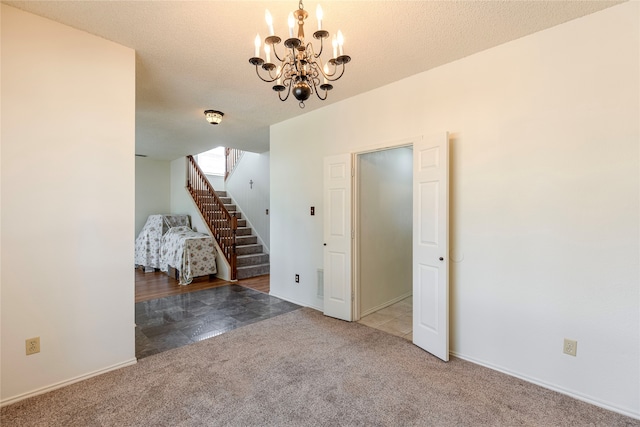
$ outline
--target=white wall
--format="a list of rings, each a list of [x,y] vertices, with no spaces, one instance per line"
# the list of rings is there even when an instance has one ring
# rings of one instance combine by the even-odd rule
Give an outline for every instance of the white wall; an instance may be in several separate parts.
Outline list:
[[[194,202],[186,189],[186,180],[187,162],[186,158],[180,158],[170,162],[171,182],[170,190],[171,210],[171,214],[187,214],[191,217],[192,228],[196,231],[203,233],[211,234]],[[230,280],[230,275],[229,266],[216,243],[217,250],[216,259],[217,272],[216,277],[226,280]]]
[[[6,404],[26,396],[134,362],[134,272],[132,266],[134,244],[135,51],[116,44],[2,4],[1,9],[2,70],[1,91],[2,115],[1,178],[2,182],[1,265],[1,403]],[[40,336],[41,353],[25,356],[25,339]]]
[[[137,236],[142,229],[149,215],[156,214],[170,213],[170,162],[168,161],[136,157],[135,162],[135,235]]]
[[[206,175],[207,178],[213,187],[215,191],[224,191],[225,189],[225,183],[224,176],[218,175]]]
[[[270,205],[270,174],[269,170],[270,158],[269,152],[259,154],[250,152],[245,152],[226,182],[226,189],[228,193],[234,200],[253,229],[254,234],[258,235],[268,252],[270,244],[270,219],[266,212]],[[252,180],[254,185],[249,185]]]
[[[360,295],[360,316],[364,316],[402,299],[412,294],[412,235],[413,195],[412,191],[413,175],[413,150],[409,147],[363,153],[357,156],[357,220],[359,271]]]
[[[451,270],[451,344],[454,354],[640,418],[640,261],[639,2],[629,2],[509,43],[272,126],[271,131],[272,234],[279,237],[271,245],[271,293],[313,307],[323,307],[312,280],[291,283],[294,271],[312,279],[322,264],[322,216],[308,217],[308,206],[315,205],[322,214],[322,158],[327,155],[357,151],[369,145],[447,130],[451,132],[451,241],[452,257]],[[578,340],[578,357],[561,354],[564,337]],[[380,116],[380,107],[385,111],[385,120],[370,120]],[[306,135],[301,145],[299,134]]]

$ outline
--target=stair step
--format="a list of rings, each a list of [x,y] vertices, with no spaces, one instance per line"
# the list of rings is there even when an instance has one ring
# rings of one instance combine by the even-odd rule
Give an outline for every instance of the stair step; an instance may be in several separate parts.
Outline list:
[[[252,233],[252,231],[250,227],[238,227],[236,231],[236,236],[250,236]]]
[[[239,212],[233,211],[228,213],[233,214],[235,214],[236,218],[240,219],[242,215],[241,212]]]
[[[260,244],[250,244],[248,245],[237,245],[236,247],[236,251],[237,255],[246,255],[251,254],[262,253],[264,247]]]
[[[256,244],[257,242],[257,236],[253,235],[249,236],[237,236],[236,239],[236,244],[239,245],[247,245]]]
[[[242,255],[237,256],[237,267],[246,266],[251,266],[265,264],[269,264],[269,254],[261,253],[256,254],[252,254]]]
[[[249,227],[238,227],[236,230],[236,236],[251,236],[252,234],[252,229]],[[218,227],[217,230],[219,230],[222,234],[226,234],[230,229],[229,227]]]
[[[225,208],[230,212],[234,211],[235,213],[237,206],[234,204],[224,204]]]
[[[270,264],[261,264],[260,265],[237,267],[237,279],[243,279],[262,275],[269,274],[270,270]]]
[[[227,192],[225,191],[216,191],[216,193],[218,196],[219,197],[227,197]]]
[[[244,219],[239,219],[238,218],[237,223],[238,228],[243,227],[247,227],[246,220]],[[214,220],[214,224],[216,225],[221,224],[226,221],[220,220]]]
[[[233,203],[231,198],[229,197],[219,197],[219,199],[222,203],[226,205],[227,204],[231,204]]]

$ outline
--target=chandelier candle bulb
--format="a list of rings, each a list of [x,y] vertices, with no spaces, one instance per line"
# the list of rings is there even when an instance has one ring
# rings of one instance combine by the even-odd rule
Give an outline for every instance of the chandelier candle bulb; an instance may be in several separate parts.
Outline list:
[[[318,31],[322,30],[322,25],[323,11],[320,5],[321,4],[318,4],[316,10],[317,19],[318,23]]]
[[[269,31],[269,35],[272,36],[274,35],[274,31],[273,24],[272,16],[269,11],[268,9],[266,10],[265,11],[265,20],[268,26]]]
[[[255,53],[254,57],[259,57],[260,55],[261,39],[259,35],[260,34],[257,34],[254,42],[255,46]]]
[[[334,34],[332,41],[333,53],[333,57],[334,59],[337,58],[337,42],[336,37]]]
[[[276,83],[277,85],[281,85],[282,84],[281,67],[282,66],[278,66],[276,71],[277,79]]]
[[[326,75],[329,74],[328,68],[328,64],[325,64],[324,67],[324,71],[325,75],[323,77],[323,84],[328,84],[328,81]]]
[[[339,51],[340,55],[344,55],[343,49],[344,39],[343,35],[340,30],[339,30],[337,34],[337,42],[339,49]]]
[[[288,18],[289,33],[289,37],[292,38],[293,36],[294,25],[295,23],[294,17],[292,12],[290,12]]]
[[[266,44],[265,44],[264,48],[266,57],[266,63],[271,63],[270,56],[270,46]]]

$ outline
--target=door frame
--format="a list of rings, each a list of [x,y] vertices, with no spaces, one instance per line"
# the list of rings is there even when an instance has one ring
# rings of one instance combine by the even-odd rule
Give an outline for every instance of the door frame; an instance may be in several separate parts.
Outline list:
[[[352,152],[353,166],[354,171],[352,185],[352,222],[354,234],[354,238],[352,241],[352,296],[352,319],[355,322],[360,320],[360,307],[361,291],[359,254],[360,240],[359,217],[361,208],[358,202],[359,198],[359,177],[358,160],[360,155],[365,154],[399,148],[408,147],[413,147],[414,143],[422,139],[422,135],[398,140],[385,142],[367,147],[358,151]]]

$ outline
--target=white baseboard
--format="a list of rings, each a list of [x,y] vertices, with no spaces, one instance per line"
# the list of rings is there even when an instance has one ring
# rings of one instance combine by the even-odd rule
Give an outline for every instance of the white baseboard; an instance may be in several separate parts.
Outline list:
[[[69,379],[22,394],[5,399],[0,402],[0,407],[6,406],[28,398],[49,392],[66,386],[78,382],[115,370],[138,363],[136,358],[120,363],[95,371]]]
[[[630,409],[618,407],[612,404],[593,397],[585,395],[573,390],[568,389],[533,378],[487,362],[454,352],[450,352],[451,355],[478,365],[515,377],[542,387],[571,397],[584,402],[636,419],[640,419],[640,412],[635,412]]]
[[[392,305],[403,300],[408,297],[412,296],[412,291],[407,293],[386,302],[377,306],[360,313],[360,318],[361,318],[367,315],[375,312]]]
[[[271,291],[270,290],[269,295],[280,299],[281,299],[285,301],[299,305],[303,307],[307,307],[308,305],[304,303],[294,300],[290,298],[281,296]]]

